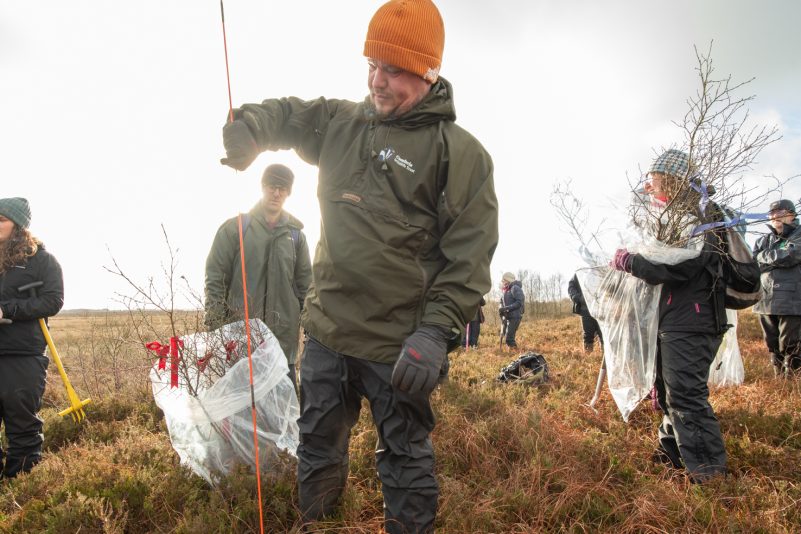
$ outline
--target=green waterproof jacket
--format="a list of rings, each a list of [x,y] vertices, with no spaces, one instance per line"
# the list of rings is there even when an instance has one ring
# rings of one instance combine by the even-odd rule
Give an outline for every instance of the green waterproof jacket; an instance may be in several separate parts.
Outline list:
[[[319,167],[318,197],[321,211],[321,237],[315,254],[314,276],[301,321],[307,333],[332,350],[351,356],[386,363],[396,362],[403,341],[422,323],[443,325],[458,333],[475,314],[481,297],[491,288],[490,262],[498,241],[498,208],[493,182],[493,165],[489,155],[475,138],[456,124],[451,85],[441,78],[417,106],[400,117],[378,120],[368,98],[362,103],[320,98],[309,102],[292,97],[244,105],[236,115],[247,123],[261,150],[293,149],[306,161]]]
[[[250,318],[260,318],[276,336],[290,364],[295,363],[298,348],[300,311],[312,277],[310,257],[302,223],[285,211],[274,228],[268,228],[261,202],[249,211],[249,217],[243,217],[245,256],[248,292],[248,310]],[[222,224],[216,234],[206,262],[205,279],[205,321],[208,328],[215,328],[233,321],[242,319],[244,315],[242,278],[239,242],[238,217],[233,217]]]

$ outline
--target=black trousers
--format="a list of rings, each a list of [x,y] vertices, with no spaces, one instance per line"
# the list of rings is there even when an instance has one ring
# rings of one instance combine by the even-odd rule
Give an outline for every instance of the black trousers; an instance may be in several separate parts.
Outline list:
[[[790,370],[797,370],[801,368],[801,316],[791,315],[776,315],[760,314],[760,321],[763,331],[766,344],[771,356],[772,363],[777,369],[782,370],[786,361]]]
[[[41,406],[49,360],[44,355],[32,356],[0,355],[0,419],[4,426],[8,444],[4,465],[1,461],[3,477],[14,477],[20,472],[28,472],[40,460],[44,436],[42,432],[43,420],[36,415]],[[4,453],[0,448],[0,459]]]
[[[597,335],[602,347],[603,339],[599,324],[597,320],[591,316],[581,315],[582,328],[583,332],[583,341],[585,350],[591,351],[594,345],[595,339]]]
[[[516,333],[521,322],[521,316],[516,318],[509,318],[508,321],[507,331],[505,341],[506,345],[513,348],[517,347],[516,339]]]
[[[434,455],[430,435],[435,423],[428,396],[423,394],[411,395],[395,390],[390,383],[393,365],[376,363],[336,353],[310,337],[306,343],[301,363],[301,414],[299,419],[300,443],[298,450],[298,486],[300,510],[304,521],[317,520],[334,512],[338,506],[347,478],[349,465],[348,449],[351,430],[358,419],[362,398],[368,399],[378,435],[376,450],[376,466],[383,490],[386,533],[432,533],[437,509],[438,486],[434,473]]]
[[[661,332],[658,337],[656,386],[659,401],[665,412],[659,431],[660,446],[663,452],[668,456],[675,467],[684,466],[694,481],[702,482],[710,476],[727,472],[727,458],[719,423],[708,401],[709,391],[707,383],[711,364],[723,337],[714,335],[677,332]]]
[[[477,347],[480,333],[481,322],[478,320],[473,320],[468,323],[467,333],[469,336],[467,340],[467,344],[471,347]]]

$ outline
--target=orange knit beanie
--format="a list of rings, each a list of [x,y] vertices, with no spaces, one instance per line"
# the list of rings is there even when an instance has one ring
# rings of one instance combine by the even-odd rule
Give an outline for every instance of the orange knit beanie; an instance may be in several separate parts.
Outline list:
[[[429,0],[391,0],[379,8],[370,22],[364,48],[364,56],[396,66],[413,73],[432,83],[436,82],[439,74],[444,46],[444,25],[437,7]]]

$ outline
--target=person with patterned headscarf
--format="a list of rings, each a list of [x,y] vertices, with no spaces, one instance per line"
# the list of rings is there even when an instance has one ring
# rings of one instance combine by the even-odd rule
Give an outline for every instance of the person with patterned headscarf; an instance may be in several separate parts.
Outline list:
[[[658,307],[658,332],[656,352],[656,389],[659,405],[665,413],[658,432],[659,442],[654,459],[687,471],[692,481],[702,482],[727,472],[727,458],[719,422],[709,402],[708,380],[710,368],[728,325],[724,302],[725,284],[718,284],[717,274],[724,242],[717,232],[709,231],[702,236],[703,243],[699,254],[675,264],[657,263],[640,254],[634,254],[624,249],[617,250],[611,265],[652,285],[662,285]],[[676,149],[670,149],[658,156],[650,167],[645,190],[660,207],[668,225],[653,225],[658,240],[667,245],[678,247],[677,236],[690,233],[694,226],[724,219],[714,202],[707,202],[703,211],[699,205],[701,196],[689,186],[689,181],[698,179],[693,174],[693,166],[687,153]]]

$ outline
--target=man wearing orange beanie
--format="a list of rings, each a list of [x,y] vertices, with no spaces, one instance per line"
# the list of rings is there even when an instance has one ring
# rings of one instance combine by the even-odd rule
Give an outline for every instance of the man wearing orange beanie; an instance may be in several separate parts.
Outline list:
[[[305,160],[319,167],[318,197],[321,210],[321,234],[313,267],[313,282],[306,299],[302,319],[307,336],[301,363],[301,407],[298,475],[299,505],[304,521],[313,521],[336,511],[347,479],[349,437],[364,397],[368,399],[378,434],[376,464],[383,488],[386,532],[434,532],[438,492],[430,434],[436,424],[429,400],[450,349],[457,345],[465,325],[475,314],[481,297],[491,288],[490,262],[498,240],[497,209],[491,158],[476,139],[456,124],[451,84],[439,76],[445,31],[438,9],[430,0],[391,0],[378,9],[369,25],[363,53],[368,59],[368,97],[361,103],[323,98],[308,102],[294,97],[271,99],[234,110],[234,121],[222,128],[226,156],[221,163],[243,171],[261,151],[293,148]]]

